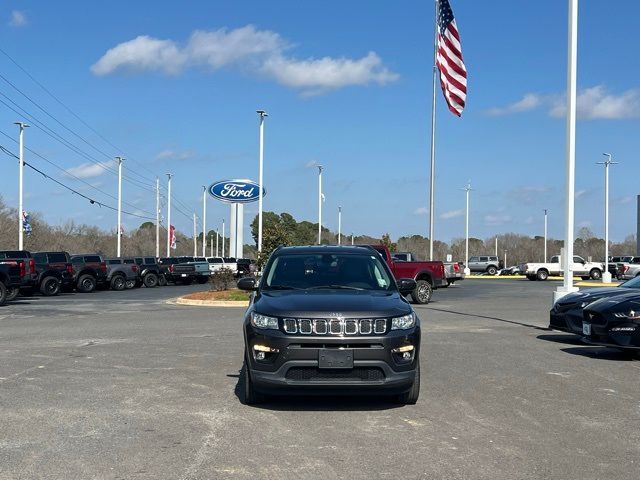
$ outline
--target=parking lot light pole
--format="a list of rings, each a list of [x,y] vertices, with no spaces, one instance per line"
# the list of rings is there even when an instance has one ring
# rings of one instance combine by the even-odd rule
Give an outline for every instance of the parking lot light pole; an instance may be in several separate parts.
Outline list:
[[[565,220],[564,259],[563,286],[557,288],[553,295],[553,303],[570,293],[578,291],[578,288],[573,286],[573,266],[575,206],[575,155],[576,133],[577,101],[577,78],[578,14],[578,0],[568,0],[569,11],[568,16],[568,45],[567,78],[566,142],[566,187],[565,196],[566,200],[565,211]]]
[[[323,165],[317,165],[318,171],[318,245],[322,244],[321,243],[322,225],[322,177]]]
[[[213,235],[210,235],[210,242],[209,240],[210,246],[210,257],[213,257]]]
[[[340,205],[338,208],[338,245],[341,245],[341,236],[342,218],[342,208]]]
[[[547,242],[548,230],[548,210],[544,208],[544,260],[543,260],[545,264],[547,261],[547,248],[548,240]]]
[[[612,155],[608,153],[603,153],[603,155],[607,157],[607,160],[603,162],[596,162],[600,165],[604,165],[605,177],[605,266],[602,278],[603,283],[611,283],[611,274],[609,271],[609,169],[610,165],[618,164],[612,160]]]
[[[24,245],[24,229],[23,190],[24,168],[24,129],[30,126],[22,122],[15,122],[15,124],[19,126],[19,206],[18,210],[19,224],[18,249],[23,251]]]
[[[159,257],[160,249],[160,182],[159,177],[156,177],[156,249],[155,253],[156,257]]]
[[[206,256],[206,209],[207,187],[203,185],[203,211],[202,230],[203,234],[202,243],[202,257]]]
[[[219,230],[216,230],[216,257],[220,256],[219,253]]]
[[[117,222],[117,257],[120,258],[121,256],[121,246],[122,226],[121,222],[122,208],[122,164],[125,159],[117,155],[116,159],[118,163],[118,199]]]
[[[465,187],[464,190],[466,193],[466,199],[465,222],[465,267],[464,272],[466,276],[470,275],[470,270],[468,266],[469,254],[469,202],[471,187],[470,180]]]
[[[258,185],[259,183],[258,228],[258,253],[262,252],[262,242],[263,220],[263,171],[264,149],[264,124],[265,118],[269,115],[263,110],[257,110],[260,122],[259,123],[259,178]]]
[[[193,237],[194,257],[198,256],[197,255],[197,227],[196,214],[194,211],[193,216]]]
[[[167,231],[166,254],[167,257],[170,257],[171,239],[171,184],[172,174],[167,172],[168,181],[167,182]]]
[[[222,252],[221,257],[224,257],[225,249],[225,221],[223,218],[222,223]]]
[[[505,249],[504,252],[504,267],[505,269],[508,268],[507,265],[507,251],[509,251]]]

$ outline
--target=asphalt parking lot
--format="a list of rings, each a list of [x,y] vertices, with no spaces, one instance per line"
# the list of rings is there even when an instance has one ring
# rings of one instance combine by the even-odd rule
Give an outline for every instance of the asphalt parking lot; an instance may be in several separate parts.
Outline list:
[[[35,297],[0,308],[0,479],[78,479],[349,478],[527,479],[531,478],[638,479],[636,460],[640,457],[640,361],[613,350],[583,345],[575,336],[546,331],[551,293],[557,284],[548,282],[470,280],[435,293],[432,304],[417,308],[423,323],[422,390],[417,406],[400,406],[375,398],[279,398],[259,407],[243,406],[236,395],[242,359],[241,310],[167,305],[166,299],[204,287],[171,287],[43,298]]]

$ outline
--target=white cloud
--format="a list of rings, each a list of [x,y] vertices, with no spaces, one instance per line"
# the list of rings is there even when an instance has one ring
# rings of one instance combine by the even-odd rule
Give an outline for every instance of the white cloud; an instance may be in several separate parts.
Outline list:
[[[457,210],[454,210],[445,212],[440,215],[441,220],[442,219],[450,219],[463,216],[465,211],[463,210],[465,209],[461,209]]]
[[[185,46],[181,46],[173,40],[141,36],[129,41],[121,43],[110,49],[90,68],[95,75],[101,76],[122,72],[132,72],[155,71],[175,76],[190,67],[207,67],[215,70],[235,65],[245,71],[253,71],[282,85],[300,90],[306,95],[315,94],[349,86],[374,84],[385,85],[398,79],[399,75],[390,71],[374,51],[359,59],[326,57],[320,58],[297,59],[287,56],[286,52],[292,48],[278,33],[267,30],[258,30],[252,24],[244,27],[231,30],[224,28],[212,31],[194,31]]]
[[[543,100],[542,96],[534,93],[528,93],[520,100],[504,107],[495,107],[488,110],[488,114],[495,116],[505,115],[532,110],[538,107],[542,104]]]
[[[589,193],[588,190],[584,189],[579,190],[575,191],[575,199],[579,199],[583,197]]]
[[[547,186],[540,186],[529,185],[525,186],[518,186],[513,188],[507,192],[507,197],[512,200],[516,201],[523,204],[531,204],[541,199],[547,198],[548,194],[552,191],[552,188]]]
[[[194,156],[193,152],[189,151],[190,150],[184,151],[177,151],[170,149],[166,149],[159,152],[156,156],[156,160],[188,160]]]
[[[12,10],[9,25],[13,27],[22,27],[28,25],[28,20],[26,15],[24,12],[16,10]]]
[[[426,207],[420,207],[416,209],[415,208],[414,213],[416,215],[428,215],[429,211],[430,210]]]
[[[608,120],[640,118],[640,89],[631,89],[618,94],[611,93],[602,85],[592,87],[580,90],[577,97],[577,113],[579,119],[588,120],[594,120],[601,119]],[[493,107],[486,112],[491,115],[503,115],[519,113],[540,108],[546,108],[550,116],[558,118],[566,115],[566,96],[561,94],[543,95],[532,93],[528,93],[519,101],[504,107]]]
[[[624,196],[618,199],[618,203],[621,204],[628,204],[633,202],[635,198],[634,196],[630,195],[626,196]]]
[[[64,174],[69,177],[75,177],[83,179],[92,178],[97,177],[105,173],[108,169],[114,165],[114,162],[105,162],[101,163],[85,163],[72,168],[66,169]]]
[[[305,168],[315,168],[319,166],[320,166],[320,164],[319,162],[315,160],[310,160],[312,161],[308,161],[305,165]]]
[[[504,214],[489,214],[484,217],[485,225],[490,226],[500,226],[511,222],[512,218],[510,215]]]
[[[577,100],[577,113],[579,118],[588,120],[603,119],[607,120],[636,118],[640,118],[640,89],[632,89],[617,95],[609,93],[604,86],[600,85],[582,90],[578,95]],[[566,100],[560,98],[555,100],[554,104],[550,111],[550,115],[556,117],[564,117],[566,113]]]

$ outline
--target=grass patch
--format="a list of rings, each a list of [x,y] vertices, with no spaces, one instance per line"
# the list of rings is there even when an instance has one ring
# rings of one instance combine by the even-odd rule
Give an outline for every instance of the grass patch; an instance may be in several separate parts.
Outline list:
[[[250,296],[249,292],[244,291],[237,289],[228,289],[230,290],[197,292],[186,295],[182,298],[193,300],[203,300],[226,301],[248,301]]]

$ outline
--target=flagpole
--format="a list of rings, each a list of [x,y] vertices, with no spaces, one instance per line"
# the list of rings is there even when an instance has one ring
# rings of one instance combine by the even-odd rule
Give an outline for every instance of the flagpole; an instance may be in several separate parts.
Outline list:
[[[430,183],[429,216],[429,259],[433,261],[434,229],[434,199],[435,177],[435,140],[436,118],[436,93],[437,71],[437,40],[438,18],[438,0],[435,0],[434,35],[434,55],[432,79],[432,102],[431,125],[431,147],[430,170]]]

